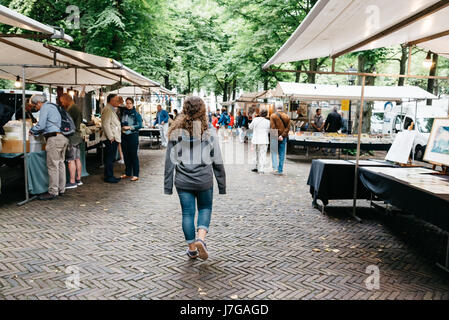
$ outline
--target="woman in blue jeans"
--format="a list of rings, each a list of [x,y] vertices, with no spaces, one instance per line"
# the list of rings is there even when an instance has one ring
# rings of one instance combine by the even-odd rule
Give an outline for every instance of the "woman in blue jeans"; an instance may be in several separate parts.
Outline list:
[[[165,172],[164,193],[170,196],[173,192],[173,180],[178,193],[182,210],[182,226],[186,241],[188,245],[187,254],[189,258],[194,259],[199,258],[205,260],[209,257],[205,238],[208,233],[211,219],[213,200],[213,182],[214,174],[218,184],[219,194],[226,194],[226,176],[217,137],[209,130],[205,104],[200,97],[190,97],[185,100],[183,111],[173,123],[168,134],[169,142],[166,153]],[[197,226],[195,229],[195,216],[198,210]],[[175,180],[173,177],[176,169]],[[195,235],[198,230],[198,236]]]
[[[140,167],[138,155],[139,143],[139,130],[143,127],[141,115],[136,110],[134,106],[134,100],[131,98],[126,98],[126,108],[121,113],[122,137],[122,149],[124,157],[125,167],[125,174],[121,176],[121,179],[131,179],[131,181],[139,181],[139,175]]]

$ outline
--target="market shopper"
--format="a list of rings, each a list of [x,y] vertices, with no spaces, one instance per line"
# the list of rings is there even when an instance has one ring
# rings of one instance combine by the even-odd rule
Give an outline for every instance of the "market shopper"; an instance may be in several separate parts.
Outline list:
[[[170,196],[173,192],[173,176],[176,168],[175,186],[177,190],[182,210],[182,226],[186,241],[188,245],[187,255],[192,259],[200,258],[204,260],[208,259],[208,251],[205,239],[209,229],[212,211],[213,193],[213,177],[216,177],[220,194],[226,194],[226,176],[217,137],[213,131],[209,130],[205,104],[200,97],[190,97],[185,100],[183,112],[170,129],[169,134],[169,142],[166,154],[164,193]],[[195,229],[196,202],[198,206],[197,228]],[[199,233],[196,238],[196,229]]]
[[[218,126],[223,136],[223,142],[227,142],[228,138],[229,130],[228,132],[229,125],[231,121],[231,118],[227,111],[228,110],[224,108],[223,107],[222,112],[218,121]]]
[[[162,109],[162,105],[158,105],[157,108],[158,113],[157,111],[156,119],[154,123],[154,127],[159,126],[159,127],[161,131],[161,139],[162,147],[167,147],[168,142],[168,138],[169,120],[169,116],[167,111]]]
[[[134,106],[134,100],[131,98],[126,98],[126,108],[123,109],[121,115],[122,137],[121,141],[124,156],[125,168],[125,174],[120,177],[123,179],[131,179],[131,181],[139,181],[139,175],[140,167],[138,155],[139,143],[139,130],[144,127],[141,115],[136,110]]]
[[[69,143],[66,154],[66,158],[70,175],[70,180],[66,185],[66,189],[74,189],[83,184],[81,180],[82,171],[81,154],[81,144],[83,141],[81,134],[80,127],[82,120],[82,112],[80,108],[76,105],[72,97],[69,94],[65,93],[60,96],[59,102],[60,101],[62,107],[67,110],[73,121],[75,125],[76,129],[75,133],[69,137]]]
[[[114,94],[110,94],[107,98],[107,104],[103,110],[101,117],[103,134],[101,138],[105,145],[104,168],[104,181],[107,183],[118,183],[121,179],[114,177],[114,162],[117,156],[118,144],[121,143],[121,123],[117,113],[117,108],[121,105],[121,101],[120,97]]]
[[[66,178],[65,155],[69,142],[69,141],[61,132],[61,123],[62,119],[60,114],[59,107],[52,103],[48,102],[44,95],[37,94],[30,97],[30,103],[36,110],[40,111],[38,123],[30,130],[30,133],[37,136],[42,134],[46,140],[46,152],[49,181],[49,187],[48,192],[38,197],[39,200],[52,200],[65,193],[66,185]]]
[[[329,114],[327,118],[324,126],[326,134],[327,133],[336,133],[342,128],[343,122],[342,117],[338,112],[338,108],[334,107],[332,112]],[[325,149],[324,153],[326,154],[329,152],[333,155],[337,154],[336,153],[336,149],[334,148],[330,148],[326,151]]]
[[[275,175],[283,175],[283,171],[287,146],[287,142],[290,129],[290,119],[288,115],[281,110],[283,110],[282,106],[276,106],[276,112],[272,114],[270,118],[271,130],[271,146],[272,164]]]
[[[268,115],[268,111],[263,110],[258,117],[253,120],[249,127],[253,132],[252,143],[255,148],[255,168],[251,171],[262,174],[265,173],[266,156],[268,148],[269,141],[270,125],[270,121],[267,119]]]
[[[246,132],[249,128],[249,121],[245,111],[243,113],[240,111],[238,112],[237,123],[237,130],[240,142],[243,143],[244,143],[246,135]]]

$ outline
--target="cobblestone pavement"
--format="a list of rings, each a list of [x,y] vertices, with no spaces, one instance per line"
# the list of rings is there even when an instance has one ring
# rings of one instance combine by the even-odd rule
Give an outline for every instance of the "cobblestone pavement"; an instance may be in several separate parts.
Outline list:
[[[33,202],[19,208],[13,202],[0,207],[0,299],[295,299],[449,299],[449,277],[435,266],[433,257],[426,254],[435,248],[439,260],[445,244],[444,236],[435,236],[436,241],[422,249],[423,241],[436,233],[429,227],[416,221],[391,223],[396,219],[383,218],[369,209],[369,205],[363,202],[363,225],[348,219],[340,205],[351,206],[348,202],[330,203],[338,206],[326,217],[311,208],[311,198],[306,185],[310,163],[288,160],[286,166],[287,175],[283,177],[250,173],[250,165],[227,165],[228,195],[219,197],[216,189],[211,231],[208,240],[210,259],[205,262],[187,260],[181,224],[180,207],[176,193],[172,196],[162,195],[164,151],[141,150],[142,178],[138,183],[124,182],[117,185],[102,184],[100,171],[84,180],[85,185],[52,202]],[[366,273],[368,267],[374,265],[380,269],[380,290],[368,290],[365,281],[370,275]],[[407,225],[411,225],[413,236],[407,236]],[[79,271],[79,288],[76,280]],[[412,237],[421,234],[419,240]]]

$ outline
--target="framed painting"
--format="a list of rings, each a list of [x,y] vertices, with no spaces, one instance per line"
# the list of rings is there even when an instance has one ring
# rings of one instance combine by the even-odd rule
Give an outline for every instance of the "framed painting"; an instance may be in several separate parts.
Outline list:
[[[424,161],[434,164],[438,165],[449,166],[449,118],[435,118],[434,122],[424,158]]]

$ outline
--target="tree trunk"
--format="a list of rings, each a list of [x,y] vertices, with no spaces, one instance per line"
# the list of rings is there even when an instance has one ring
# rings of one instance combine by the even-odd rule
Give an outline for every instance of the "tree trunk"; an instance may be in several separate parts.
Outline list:
[[[362,55],[359,55],[358,58],[358,73],[364,73],[365,71],[366,58]],[[358,76],[357,86],[358,85],[362,85],[362,76]]]
[[[297,83],[301,82],[300,81],[301,72],[297,72],[296,75],[296,77],[295,82]],[[298,71],[302,71],[302,63],[298,63],[297,66],[296,70]]]
[[[167,57],[165,64],[167,73],[164,76],[164,84],[167,89],[171,90],[170,79],[171,63],[169,59]]]
[[[437,72],[438,62],[439,55],[434,53],[433,56],[433,63],[429,73],[429,76],[436,76]],[[435,88],[436,80],[434,79],[428,79],[427,91],[430,93],[435,94]],[[430,100],[427,100],[427,105],[430,106],[432,105],[432,100],[428,99]]]
[[[236,99],[236,95],[237,83],[237,79],[234,79],[233,84],[232,96],[232,100],[235,101]]]
[[[316,59],[310,59],[309,62],[309,70],[312,71],[317,71],[318,65],[318,60]],[[316,74],[313,74],[309,73],[308,76],[308,83],[315,84],[316,82]]]
[[[190,94],[191,92],[191,74],[190,69],[187,73],[188,81],[188,83],[187,92],[185,93]]]
[[[223,94],[223,101],[226,102],[228,101],[228,81],[226,80],[224,81]]]
[[[408,48],[406,45],[401,45],[401,50],[400,69],[400,75],[405,75],[406,73],[407,64],[408,60]],[[405,78],[399,78],[398,82],[398,86],[404,86],[405,84]],[[409,50],[411,50],[411,46],[410,49]]]
[[[368,133],[368,135],[371,131],[371,123],[372,111],[374,106],[374,102],[365,102],[364,108],[362,116],[362,133]],[[360,109],[361,105],[359,101],[357,104],[357,108],[356,115],[353,126],[353,133],[357,133],[358,131],[359,121]]]

